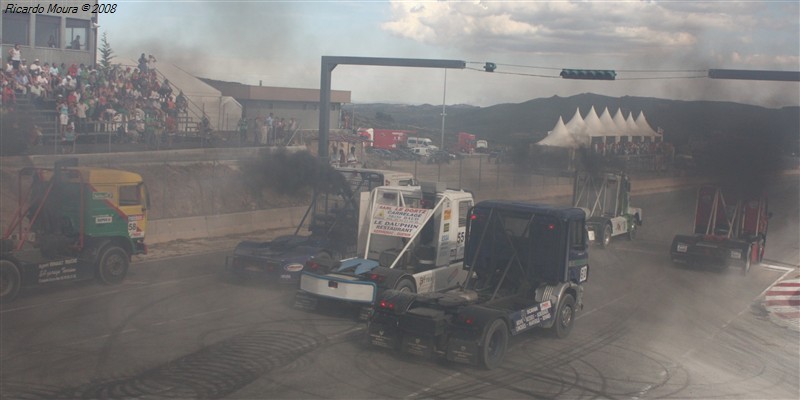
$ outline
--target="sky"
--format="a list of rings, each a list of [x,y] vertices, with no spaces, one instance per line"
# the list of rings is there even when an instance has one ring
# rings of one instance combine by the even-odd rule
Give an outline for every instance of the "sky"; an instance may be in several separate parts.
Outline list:
[[[758,70],[800,71],[800,1],[444,1],[119,1],[116,13],[99,15],[100,34],[106,33],[111,47],[117,56],[135,59],[142,53],[152,54],[161,62],[173,63],[196,76],[255,85],[319,89],[321,56],[343,56],[465,60],[467,69],[437,69],[339,65],[332,73],[332,89],[350,91],[352,103],[463,104],[478,106],[523,102],[532,99],[590,93],[612,96],[638,96],[680,100],[718,100],[772,107],[800,106],[800,83],[707,79],[707,68]],[[558,76],[562,68],[616,70],[616,81],[563,80]],[[487,61],[498,65],[493,74],[482,70]]]

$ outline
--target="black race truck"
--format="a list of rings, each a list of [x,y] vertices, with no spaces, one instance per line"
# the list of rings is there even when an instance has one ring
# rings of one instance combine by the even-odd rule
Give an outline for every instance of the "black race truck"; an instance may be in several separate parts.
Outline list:
[[[557,337],[566,337],[572,329],[576,312],[582,309],[583,284],[587,281],[589,272],[587,234],[584,210],[577,208],[558,208],[553,206],[503,201],[482,201],[472,209],[469,216],[464,268],[468,270],[468,278],[463,287],[441,292],[419,294],[390,290],[383,292],[377,300],[368,327],[369,342],[373,345],[427,357],[438,356],[451,361],[479,365],[491,369],[502,363],[507,349],[510,335],[517,335],[536,327],[550,328]]]
[[[237,245],[232,255],[226,258],[226,268],[239,278],[250,278],[272,282],[297,284],[307,263],[313,259],[313,265],[327,265],[343,258],[351,257],[356,254],[360,194],[371,190],[376,187],[387,185],[407,186],[416,183],[411,173],[383,170],[338,167],[330,177],[327,190],[318,190],[294,234],[281,236],[271,241],[243,241]],[[301,229],[308,225],[308,234],[301,234]]]

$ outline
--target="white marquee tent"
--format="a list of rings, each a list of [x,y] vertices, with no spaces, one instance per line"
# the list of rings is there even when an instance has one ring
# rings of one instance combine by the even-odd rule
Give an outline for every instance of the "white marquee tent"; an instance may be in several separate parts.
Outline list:
[[[584,119],[581,114],[579,107],[567,123],[563,123],[563,117],[559,117],[558,122],[545,138],[538,142],[538,145],[574,148],[585,146],[591,146],[595,141],[610,142],[635,141],[660,141],[662,136],[652,129],[641,110],[635,119],[632,112],[625,117],[622,110],[618,108],[612,117],[607,107],[603,111],[599,118],[593,105]]]

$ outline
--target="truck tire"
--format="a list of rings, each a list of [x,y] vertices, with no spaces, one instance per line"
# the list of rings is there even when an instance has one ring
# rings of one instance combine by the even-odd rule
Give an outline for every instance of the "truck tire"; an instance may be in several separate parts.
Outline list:
[[[404,279],[399,280],[394,289],[401,292],[414,293],[416,293],[415,285],[414,284],[411,280],[407,278],[402,278]]]
[[[633,241],[636,237],[636,229],[637,231],[636,225],[632,225],[627,233],[627,238],[629,241]]]
[[[559,303],[556,315],[556,320],[552,330],[557,338],[564,338],[569,335],[574,325],[575,309],[575,298],[570,294],[565,294],[563,299]]]
[[[611,240],[612,234],[612,229],[610,224],[606,224],[603,228],[602,233],[600,240],[600,244],[601,248],[607,248],[609,245]]]
[[[752,252],[752,246],[750,246],[747,251],[746,254],[745,259],[745,263],[742,269],[742,275],[746,276],[749,272],[751,265],[751,260],[753,255]]]
[[[120,247],[113,245],[109,245],[103,249],[98,261],[97,268],[97,275],[100,281],[105,284],[118,284],[122,282],[126,276],[129,265],[129,258],[127,253]]]
[[[16,264],[8,260],[0,260],[0,302],[4,303],[13,301],[18,295],[21,285],[21,274]]]
[[[501,318],[494,320],[487,330],[482,343],[480,355],[480,361],[483,367],[490,370],[500,365],[503,361],[508,344],[509,338],[508,328],[506,324]]]

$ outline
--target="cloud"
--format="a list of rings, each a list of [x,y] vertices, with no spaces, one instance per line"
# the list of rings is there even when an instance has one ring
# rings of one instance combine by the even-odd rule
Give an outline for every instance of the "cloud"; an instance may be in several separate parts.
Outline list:
[[[713,2],[455,2],[412,2],[398,0],[391,2],[391,19],[382,25],[383,29],[399,37],[435,46],[459,49],[469,54],[532,53],[540,56],[571,54],[588,56],[595,55],[632,55],[631,59],[653,54],[663,61],[670,59],[682,62],[694,58],[694,65],[708,64],[712,48],[731,52],[734,48],[740,53],[756,52],[762,39],[741,35],[744,30],[782,25],[790,30],[777,33],[790,38],[798,35],[796,6],[787,6],[785,11],[795,11],[793,24],[786,15],[759,3]],[[788,48],[773,50],[777,56]],[[620,65],[629,61],[621,58]],[[789,49],[794,54],[798,54],[796,49]]]

